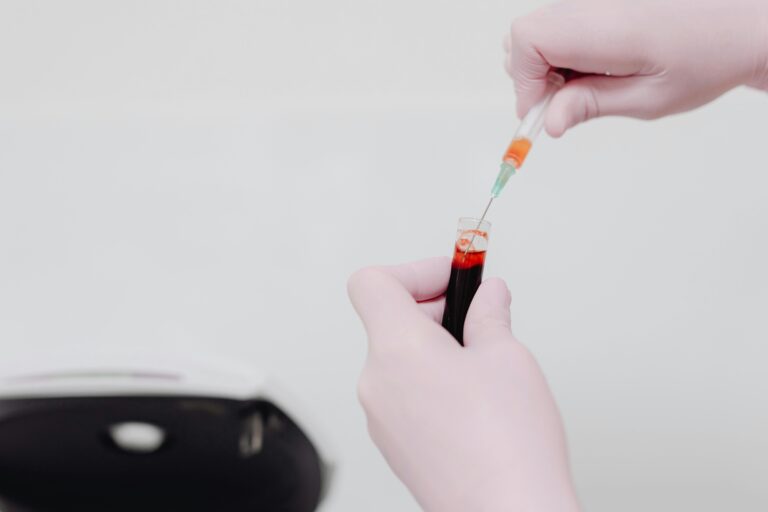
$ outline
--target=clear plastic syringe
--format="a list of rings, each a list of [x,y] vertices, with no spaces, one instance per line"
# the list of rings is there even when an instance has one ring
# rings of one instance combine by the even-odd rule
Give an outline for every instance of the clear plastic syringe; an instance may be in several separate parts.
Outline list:
[[[480,219],[480,224],[484,220],[494,199],[498,197],[509,179],[523,164],[533,144],[543,127],[547,108],[553,96],[565,84],[565,78],[560,72],[550,71],[547,76],[547,84],[545,93],[541,100],[532,107],[523,119],[505,153],[502,159],[501,167],[491,192],[491,196]],[[468,249],[472,246],[470,242]]]

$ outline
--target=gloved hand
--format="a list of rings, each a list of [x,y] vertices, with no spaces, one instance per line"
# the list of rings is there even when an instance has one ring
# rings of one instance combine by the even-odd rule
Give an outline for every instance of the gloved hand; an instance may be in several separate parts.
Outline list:
[[[736,86],[747,85],[768,90],[768,0],[570,0],[551,5],[514,21],[505,43],[507,52],[506,67],[515,82],[518,115],[523,116],[544,92],[546,72],[553,68],[567,68],[590,75],[573,80],[554,96],[547,114],[544,127],[550,135],[557,137],[576,124],[598,116],[618,115],[649,119],[692,109],[710,101]]]
[[[444,300],[440,298],[447,285],[451,263],[445,257],[396,266],[363,269],[352,276],[347,287],[353,304],[362,320],[369,338],[369,354],[359,382],[359,397],[367,416],[370,435],[398,477],[403,481],[426,512],[569,512],[579,510],[570,475],[566,443],[558,410],[546,382],[532,355],[513,337],[510,328],[510,293],[502,280],[485,279],[474,298],[465,323],[464,348],[440,325]]]

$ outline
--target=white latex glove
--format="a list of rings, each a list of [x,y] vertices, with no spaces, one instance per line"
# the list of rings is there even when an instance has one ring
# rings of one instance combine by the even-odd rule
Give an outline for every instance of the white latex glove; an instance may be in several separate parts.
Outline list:
[[[649,119],[692,109],[710,101],[736,86],[747,85],[768,90],[768,0],[569,0],[545,7],[514,21],[505,43],[507,53],[506,66],[516,85],[518,115],[523,116],[539,98],[544,90],[546,73],[552,68],[566,68],[591,75],[573,80],[554,96],[544,124],[547,132],[555,138],[574,125],[598,116],[618,115]]]
[[[451,261],[445,257],[391,267],[368,268],[355,273],[348,282],[349,295],[366,328],[369,340],[368,358],[359,383],[359,397],[367,415],[370,435],[398,477],[402,480],[427,512],[569,512],[579,510],[570,475],[566,444],[561,419],[547,383],[532,355],[513,336],[510,329],[510,293],[502,280],[485,279],[474,298],[465,323],[464,348],[440,325],[444,300],[440,299],[448,282]]]

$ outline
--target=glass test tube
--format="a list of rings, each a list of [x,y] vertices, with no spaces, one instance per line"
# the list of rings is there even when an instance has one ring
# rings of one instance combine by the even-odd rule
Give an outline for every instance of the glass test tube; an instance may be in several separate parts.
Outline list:
[[[473,298],[482,280],[486,252],[488,244],[488,235],[491,225],[487,220],[480,223],[479,219],[464,217],[459,219],[449,282],[446,294],[446,302],[442,322],[442,326],[448,330],[459,343],[463,345],[463,334],[465,318]]]

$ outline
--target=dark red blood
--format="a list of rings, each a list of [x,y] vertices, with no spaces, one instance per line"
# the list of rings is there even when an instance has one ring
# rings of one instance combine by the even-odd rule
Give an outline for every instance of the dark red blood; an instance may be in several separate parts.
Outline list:
[[[472,300],[481,283],[484,266],[485,251],[471,251],[465,254],[465,247],[461,248],[457,243],[454,253],[448,287],[446,293],[446,302],[442,322],[442,326],[448,330],[461,345],[463,345],[463,334],[465,319]]]

